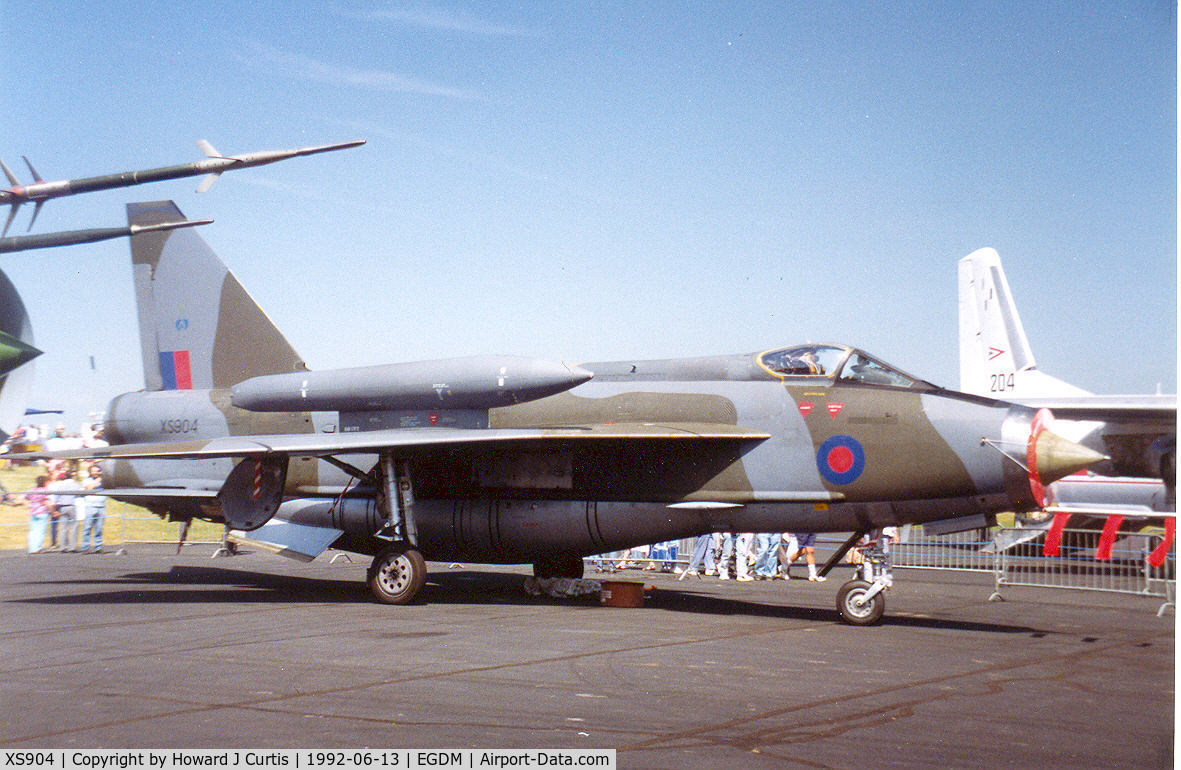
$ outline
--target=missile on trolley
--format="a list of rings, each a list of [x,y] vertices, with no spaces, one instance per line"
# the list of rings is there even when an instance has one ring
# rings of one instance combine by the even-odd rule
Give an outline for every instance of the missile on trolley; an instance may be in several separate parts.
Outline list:
[[[5,253],[88,243],[135,235],[141,233],[172,230],[180,228],[210,224],[213,220],[207,219],[147,225],[135,225],[113,228],[98,228],[0,238],[0,253]]]
[[[28,185],[22,185],[7,165],[0,161],[0,166],[12,187],[6,190],[0,190],[0,203],[12,206],[2,233],[6,234],[20,206],[27,202],[34,202],[35,208],[29,227],[30,231],[45,201],[52,198],[193,176],[208,175],[198,187],[196,192],[206,192],[224,171],[269,164],[290,158],[339,150],[364,145],[366,140],[359,140],[287,150],[264,151],[223,157],[208,141],[200,140],[197,145],[207,157],[203,160],[178,165],[75,179],[50,182],[44,181],[25,156],[25,162],[35,181]]]

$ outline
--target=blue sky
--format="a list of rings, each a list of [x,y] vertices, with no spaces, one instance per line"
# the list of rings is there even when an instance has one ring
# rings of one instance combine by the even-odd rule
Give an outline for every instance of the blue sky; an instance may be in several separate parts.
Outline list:
[[[23,154],[50,180],[174,164],[201,157],[193,142],[204,138],[226,154],[366,138],[362,148],[227,174],[205,195],[189,179],[51,201],[36,222],[36,232],[122,224],[128,201],[173,198],[189,217],[217,220],[201,232],[314,369],[500,352],[581,361],[748,352],[804,341],[847,341],[938,384],[957,386],[955,261],[987,245],[1000,252],[1040,368],[1098,393],[1175,391],[1177,374],[1176,16],[1173,2],[838,3],[240,3],[0,2],[4,120],[0,125],[0,156],[24,179]],[[67,408],[70,426],[120,392],[142,386],[127,243],[115,242],[4,256],[0,263],[30,307],[41,357],[34,405]],[[26,208],[12,232],[28,227]]]

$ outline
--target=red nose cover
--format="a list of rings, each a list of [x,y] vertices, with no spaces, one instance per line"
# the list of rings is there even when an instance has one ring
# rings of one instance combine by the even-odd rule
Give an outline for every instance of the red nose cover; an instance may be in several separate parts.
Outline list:
[[[1041,481],[1037,466],[1037,441],[1043,431],[1049,428],[1053,420],[1050,410],[1044,408],[1037,411],[1031,423],[1030,435],[1027,441],[1026,458],[1026,465],[1028,472],[1030,487],[1034,500],[1040,507],[1044,507],[1046,503],[1046,490]]]

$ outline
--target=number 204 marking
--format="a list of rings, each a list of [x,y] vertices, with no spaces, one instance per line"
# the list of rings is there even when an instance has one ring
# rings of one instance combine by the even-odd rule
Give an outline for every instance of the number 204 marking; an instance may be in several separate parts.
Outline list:
[[[991,383],[990,392],[1004,392],[1014,390],[1014,373],[991,374]]]

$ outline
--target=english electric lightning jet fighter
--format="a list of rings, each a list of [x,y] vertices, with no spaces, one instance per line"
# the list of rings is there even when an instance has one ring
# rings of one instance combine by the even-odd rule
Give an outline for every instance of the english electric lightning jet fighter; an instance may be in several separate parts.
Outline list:
[[[1046,415],[1033,409],[942,389],[846,345],[809,344],[773,348],[751,354],[682,359],[569,364],[508,356],[488,356],[309,372],[301,358],[194,230],[135,234],[131,245],[147,390],[115,397],[107,411],[108,449],[52,455],[105,458],[104,482],[111,495],[138,502],[163,515],[224,521],[250,541],[307,560],[331,546],[374,556],[367,582],[379,601],[400,605],[415,599],[426,579],[425,560],[534,564],[538,576],[581,576],[583,556],[714,531],[866,532],[869,528],[1037,507],[1039,487],[1103,458],[1048,431]],[[874,622],[885,608],[880,588],[854,580],[841,589],[837,606],[850,623]],[[132,226],[184,221],[173,202],[129,204]]]
[[[1159,394],[1095,395],[1039,370],[996,250],[984,247],[961,259],[958,266],[960,388],[967,392],[1009,400],[1038,408],[1050,408],[1056,417],[1056,432],[1111,457],[1095,469],[1109,476],[1128,477],[1121,479],[1072,478],[1057,485],[1059,499],[1075,505],[1132,505],[1144,509],[1144,500],[1152,500],[1155,512],[1176,512],[1175,490],[1176,396]]]

